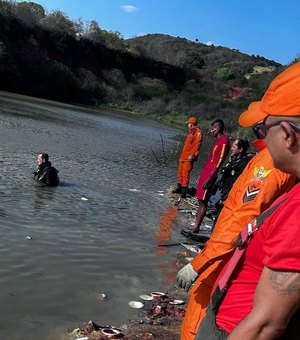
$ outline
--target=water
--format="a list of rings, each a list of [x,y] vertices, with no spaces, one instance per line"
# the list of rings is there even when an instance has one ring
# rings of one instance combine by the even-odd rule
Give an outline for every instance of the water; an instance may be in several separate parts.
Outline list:
[[[165,190],[172,184],[176,183],[177,153],[180,148],[178,137],[183,138],[184,134],[168,127],[143,118],[99,112],[78,107],[58,104],[0,93],[0,177],[0,221],[1,225],[0,246],[0,338],[5,340],[24,339],[61,339],[66,328],[76,328],[91,319],[101,324],[120,324],[138,316],[139,311],[129,308],[128,301],[138,299],[139,294],[148,294],[152,291],[166,290],[177,272],[176,261],[176,248],[158,248],[156,244],[164,242],[178,242],[180,227],[176,221],[177,211],[169,205]],[[59,171],[61,186],[54,188],[39,187],[32,178],[36,155],[41,152],[49,152],[50,160]],[[104,292],[108,298],[101,301],[98,296]]]

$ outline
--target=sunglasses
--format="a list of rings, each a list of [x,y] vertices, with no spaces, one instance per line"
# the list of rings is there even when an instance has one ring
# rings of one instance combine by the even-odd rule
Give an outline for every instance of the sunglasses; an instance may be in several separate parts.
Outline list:
[[[289,124],[296,132],[300,132],[300,127],[295,124],[295,123],[288,121],[283,120],[277,121],[273,123],[267,124],[265,124],[266,117],[263,121],[257,124],[253,127],[253,130],[255,134],[258,139],[263,139],[267,136],[269,129],[275,126],[279,126],[282,122],[285,122]]]

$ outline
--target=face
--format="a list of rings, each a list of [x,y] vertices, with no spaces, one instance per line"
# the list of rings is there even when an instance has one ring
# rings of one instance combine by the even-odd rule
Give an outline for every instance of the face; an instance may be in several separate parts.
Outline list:
[[[219,134],[220,128],[218,123],[214,123],[211,128],[210,131],[211,135],[214,137],[215,137]]]
[[[265,119],[264,123],[267,128],[265,134],[265,142],[273,160],[274,167],[283,171],[287,170],[285,164],[288,164],[288,160],[286,158],[286,154],[282,138],[284,133],[280,125],[272,125],[279,121],[278,117],[269,116]]]
[[[238,148],[238,140],[235,140],[232,145],[231,148],[232,155],[235,156],[239,155],[241,153],[241,149]]]
[[[37,157],[37,164],[40,165],[44,162],[44,159],[42,158],[42,154],[39,154]]]
[[[195,127],[192,123],[188,123],[188,128],[189,130],[193,130]]]

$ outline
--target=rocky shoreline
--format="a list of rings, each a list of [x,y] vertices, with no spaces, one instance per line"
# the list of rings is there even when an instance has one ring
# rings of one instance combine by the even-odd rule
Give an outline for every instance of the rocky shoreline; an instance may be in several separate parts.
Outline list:
[[[148,301],[143,301],[144,307],[141,311],[139,319],[131,320],[125,324],[119,326],[115,325],[101,325],[94,321],[89,321],[81,327],[73,330],[69,330],[62,340],[98,340],[113,339],[140,340],[163,339],[173,340],[180,339],[180,329],[183,318],[185,314],[188,298],[188,294],[182,289],[177,286],[174,281],[174,286],[169,287],[168,291],[164,297],[156,297],[152,300]],[[190,224],[194,221],[197,208],[197,201],[193,198],[181,199],[179,195],[173,194],[171,192],[173,188],[168,189],[169,203],[178,209],[179,213],[178,219],[183,226]],[[186,245],[188,250],[180,253],[180,257],[178,260],[179,268],[190,261],[191,258],[197,254],[193,251],[189,251],[189,245],[193,248],[197,248],[197,244],[193,241],[187,239]],[[178,300],[182,300],[179,305],[173,303]],[[206,219],[207,224],[212,222]]]

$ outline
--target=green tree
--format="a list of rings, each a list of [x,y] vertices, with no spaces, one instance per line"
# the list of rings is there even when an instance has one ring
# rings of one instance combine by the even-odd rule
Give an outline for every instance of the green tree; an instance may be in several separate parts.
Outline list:
[[[187,64],[197,68],[200,69],[202,69],[204,67],[205,63],[204,59],[197,53],[191,53],[193,54],[189,54],[187,58]]]
[[[45,16],[45,12],[44,8],[40,5],[36,3],[32,2],[27,2],[23,1],[23,2],[16,3],[15,11],[18,18],[29,27],[33,27],[39,24]]]
[[[221,67],[217,69],[217,75],[220,79],[221,78],[225,80],[229,80],[237,78],[236,77],[235,73],[229,68],[227,67]]]
[[[44,27],[50,31],[67,35],[75,36],[77,32],[76,31],[76,27],[72,21],[62,12],[57,10],[56,10],[52,12],[42,20],[42,23],[43,27]]]

